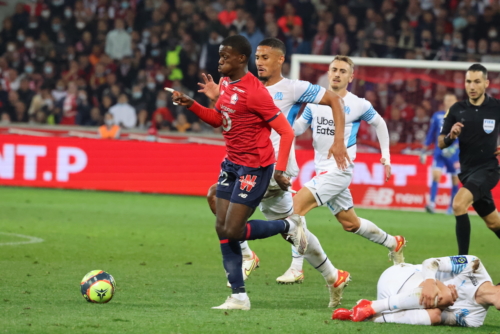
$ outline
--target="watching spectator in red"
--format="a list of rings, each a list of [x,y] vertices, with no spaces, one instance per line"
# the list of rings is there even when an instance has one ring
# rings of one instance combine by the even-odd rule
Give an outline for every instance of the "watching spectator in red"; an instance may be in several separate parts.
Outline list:
[[[233,0],[228,0],[226,3],[226,8],[218,14],[218,18],[219,22],[227,28],[229,28],[233,22],[237,17],[237,13],[235,9],[235,4]]]
[[[347,38],[344,25],[340,23],[336,23],[334,27],[334,36],[331,43],[330,50],[331,54],[335,55],[338,54],[340,44],[348,41]]]
[[[278,19],[277,23],[280,28],[285,35],[287,36],[292,34],[292,30],[294,26],[298,26],[302,27],[303,23],[301,18],[297,15],[295,15],[295,9],[291,3],[287,3],[285,4],[284,15],[280,18]]]
[[[418,105],[415,110],[415,116],[409,124],[408,130],[409,130],[410,137],[409,142],[424,144],[425,138],[429,127],[430,117],[426,113],[425,108],[420,105]]]
[[[317,25],[317,32],[313,39],[312,46],[312,54],[319,55],[324,55],[328,54],[328,49],[330,45],[331,39],[330,41],[330,36],[328,33],[328,24],[324,21],[319,21]]]
[[[60,124],[67,125],[76,125],[77,107],[77,87],[75,82],[69,82],[66,96],[62,100],[62,111],[61,115]]]
[[[384,114],[390,116],[394,109],[398,109],[398,117],[404,120],[409,121],[414,117],[414,111],[412,107],[407,104],[403,96],[403,94],[399,93],[394,96],[392,104],[388,106]]]
[[[63,72],[61,76],[64,81],[67,82],[73,81],[77,81],[81,74],[79,66],[77,61],[75,60],[74,60],[70,62],[68,70]]]

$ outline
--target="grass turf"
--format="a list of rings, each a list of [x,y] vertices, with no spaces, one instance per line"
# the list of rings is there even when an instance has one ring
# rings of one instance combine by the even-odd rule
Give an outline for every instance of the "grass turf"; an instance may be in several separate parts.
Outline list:
[[[274,280],[288,268],[291,248],[279,236],[250,243],[261,259],[261,267],[252,274],[247,282],[247,289],[252,302],[252,311],[213,311],[209,307],[221,304],[229,294],[222,266],[219,248],[213,227],[214,219],[208,209],[204,198],[172,196],[19,188],[0,188],[0,232],[26,235],[45,239],[42,243],[0,246],[0,333],[196,333],[318,333],[322,332],[417,333],[446,333],[457,330],[461,333],[500,333],[500,313],[491,308],[482,329],[467,329],[364,323],[345,323],[331,320],[331,310],[326,307],[329,300],[323,277],[305,263],[305,280],[303,285],[279,286]],[[320,208],[308,214],[308,226],[318,237],[335,266],[351,272],[353,280],[344,293],[343,306],[351,307],[359,298],[375,298],[377,277],[389,266],[386,249],[343,230],[326,209]],[[360,210],[357,214],[373,221],[391,234],[404,234],[409,241],[405,251],[407,263],[419,263],[429,257],[452,255],[456,252],[453,217],[443,215],[394,211]],[[477,216],[472,216],[471,253],[481,258],[495,282],[500,281],[500,268],[498,264],[499,242]],[[88,303],[79,294],[79,282],[86,273],[94,269],[103,269],[112,274],[117,282],[116,295],[110,303],[101,305]],[[0,243],[26,241],[17,237],[0,233]]]

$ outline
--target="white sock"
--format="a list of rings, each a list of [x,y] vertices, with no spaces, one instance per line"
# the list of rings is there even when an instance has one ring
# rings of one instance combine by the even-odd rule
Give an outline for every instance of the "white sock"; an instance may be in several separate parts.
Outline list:
[[[429,314],[426,310],[404,310],[397,312],[389,313],[385,313],[378,316],[373,319],[373,322],[380,323],[394,323],[416,325],[431,325],[431,320]]]
[[[295,246],[291,245],[292,251],[292,262],[290,268],[292,268],[298,271],[302,271],[303,266],[304,256],[299,254]]]
[[[306,234],[308,242],[308,247],[304,257],[316,270],[318,270],[329,284],[334,284],[329,282],[332,280],[335,282],[337,276],[337,269],[333,265],[326,255],[317,237],[308,230],[306,230]]]
[[[242,253],[244,259],[248,259],[252,258],[253,254],[253,253],[250,247],[249,246],[247,241],[240,241],[240,245]]]
[[[391,250],[396,247],[396,242],[395,238],[384,231],[370,221],[363,218],[359,218],[360,222],[360,227],[355,233],[371,241],[384,246]]]
[[[402,310],[423,309],[424,305],[420,305],[420,299],[422,288],[420,287],[409,291],[394,295],[384,299],[373,301],[371,306],[376,313],[380,313],[384,311]]]
[[[233,294],[230,296],[232,297],[241,301],[242,301],[248,298],[247,293],[245,292],[241,293]]]

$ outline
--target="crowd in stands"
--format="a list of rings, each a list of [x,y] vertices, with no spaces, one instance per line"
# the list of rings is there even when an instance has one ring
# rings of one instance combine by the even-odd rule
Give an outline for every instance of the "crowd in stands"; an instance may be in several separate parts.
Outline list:
[[[222,40],[229,35],[241,34],[248,38],[254,49],[264,37],[280,38],[288,46],[283,75],[288,76],[290,55],[296,53],[323,55],[340,54],[363,57],[500,62],[500,1],[476,0],[210,0],[32,0],[16,5],[14,13],[3,21],[0,33],[0,125],[12,122],[93,126],[114,122],[123,128],[156,131],[200,132],[212,130],[188,111],[172,104],[163,88],[168,87],[183,91],[208,106],[209,101],[197,91],[201,72],[209,72],[217,80],[218,49]],[[433,84],[429,88],[419,79],[403,80],[402,90],[386,94],[394,86],[381,84],[361,92],[388,121],[393,143],[422,141],[431,113],[439,108],[439,97],[446,93],[446,87]],[[250,70],[255,70],[252,58]]]

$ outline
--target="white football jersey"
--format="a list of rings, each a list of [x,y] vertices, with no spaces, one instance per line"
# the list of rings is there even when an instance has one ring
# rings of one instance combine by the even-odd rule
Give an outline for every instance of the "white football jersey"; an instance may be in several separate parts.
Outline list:
[[[281,81],[271,86],[266,86],[275,104],[285,116],[292,127],[303,102],[316,104],[320,102],[326,91],[324,88],[310,83],[306,81],[283,78]],[[287,172],[292,176],[298,176],[299,169],[295,157],[295,149],[292,147],[287,168]],[[273,144],[276,156],[278,156],[280,137],[276,131],[272,130],[270,138]]]
[[[487,307],[477,303],[475,297],[478,288],[485,282],[493,282],[481,261],[477,257],[470,255],[465,256],[454,256],[438,258],[439,262],[439,268],[435,278],[447,285],[455,285],[458,293],[458,298],[453,305],[445,310],[454,314],[456,325],[466,327],[478,327],[483,324],[487,313]],[[420,264],[419,269],[423,267]]]
[[[329,170],[338,167],[334,158],[327,159],[329,150],[334,141],[335,127],[331,108],[328,106],[308,104],[303,113],[296,124],[295,131],[300,133],[299,127],[302,127],[304,123],[311,125],[313,136],[313,145],[315,152],[315,167],[317,171]],[[343,99],[344,103],[345,121],[345,143],[351,161],[354,161],[356,154],[356,138],[359,128],[361,120],[371,123],[381,116],[376,112],[370,102],[353,94],[349,91]]]

